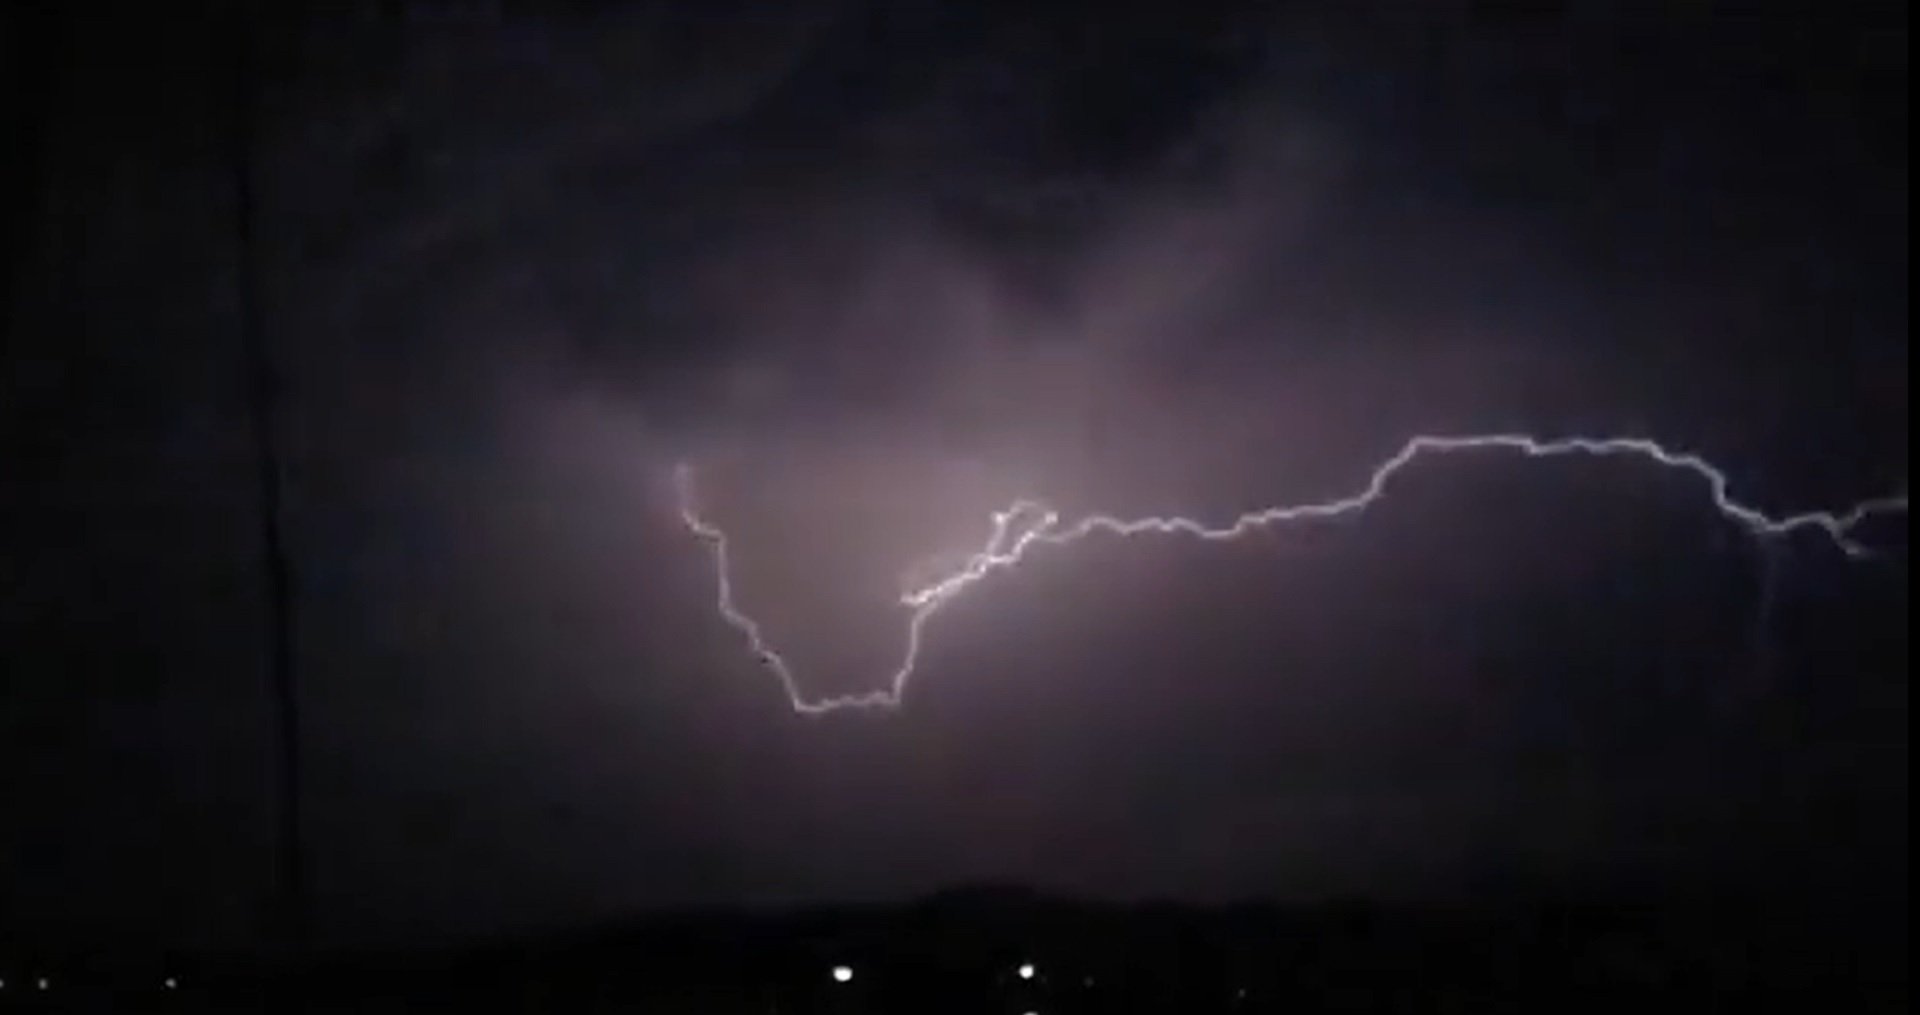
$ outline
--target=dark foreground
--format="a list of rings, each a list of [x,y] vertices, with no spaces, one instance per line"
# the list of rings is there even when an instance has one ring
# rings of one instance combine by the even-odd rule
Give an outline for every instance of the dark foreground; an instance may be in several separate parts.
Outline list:
[[[767,915],[683,914],[590,933],[440,953],[321,957],[298,979],[230,962],[174,963],[166,970],[68,961],[41,992],[32,976],[9,975],[0,1007],[102,1010],[468,1011],[711,1013],[976,1013],[1410,1011],[1618,1011],[1627,1003],[1685,1003],[1710,1010],[1905,1011],[1907,932],[1904,900],[1890,900],[1877,911],[1721,903],[1395,908],[1364,906],[1198,908],[1088,905],[994,891],[947,895],[912,906]]]

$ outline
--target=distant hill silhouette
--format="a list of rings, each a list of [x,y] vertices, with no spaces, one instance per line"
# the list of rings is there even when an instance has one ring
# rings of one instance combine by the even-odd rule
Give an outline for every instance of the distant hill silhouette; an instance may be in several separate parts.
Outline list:
[[[1906,1009],[1906,900],[1889,896],[1873,906],[1764,903],[1732,899],[1623,899],[1465,905],[1390,905],[1354,900],[1298,907],[1258,902],[1216,908],[1163,902],[1116,904],[1058,899],[1015,886],[961,887],[899,906],[815,907],[772,914],[689,909],[577,932],[433,952],[328,954],[296,974],[249,963],[204,963],[170,991],[148,972],[136,983],[116,983],[103,970],[62,970],[62,1004],[93,994],[110,1006],[146,1010],[242,1010],[267,998],[304,997],[307,1011],[490,1010],[692,1013],[991,1013],[1405,1011],[1616,1011],[1629,1003],[1763,1004],[1768,1011],[1902,1011]]]

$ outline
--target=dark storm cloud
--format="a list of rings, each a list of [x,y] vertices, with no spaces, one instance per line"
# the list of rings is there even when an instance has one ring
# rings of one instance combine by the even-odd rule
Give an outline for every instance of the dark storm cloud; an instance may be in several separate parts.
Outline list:
[[[1411,432],[1527,428],[1652,434],[1727,461],[1742,492],[1773,508],[1821,507],[1904,484],[1904,135],[1881,121],[1906,79],[1878,29],[1806,31],[1810,17],[1493,18],[1455,4],[1283,16],[1199,4],[1173,12],[850,4],[640,7],[614,13],[417,24],[331,16],[262,32],[259,265],[285,402],[318,909],[327,936],[463,934],[675,902],[891,896],[1005,876],[1114,896],[1448,892],[1720,849],[1762,821],[1795,766],[1765,749],[1789,717],[1841,743],[1888,693],[1865,658],[1815,680],[1823,650],[1875,640],[1904,649],[1903,628],[1815,624],[1893,593],[1838,567],[1801,566],[1814,591],[1782,598],[1782,676],[1728,720],[1720,690],[1747,677],[1755,561],[1683,480],[1622,468],[1423,467],[1375,518],[1216,552],[1178,543],[1090,544],[997,580],[935,619],[905,711],[802,722],[714,614],[708,562],[675,518],[668,470],[692,463],[704,511],[734,534],[739,592],[822,695],[878,687],[900,653],[899,585],[984,539],[990,512],[1025,494],[1077,511],[1206,513],[1347,493]],[[226,335],[227,237],[126,206],[189,208],[161,154],[208,190],[200,216],[217,220],[226,173],[212,129],[104,142],[136,97],[86,92],[49,145],[57,188],[119,226],[48,271],[119,295],[64,294],[129,391],[148,391],[173,430],[130,421],[121,436],[148,451],[155,433],[240,432],[238,408],[196,388],[226,374],[224,340],[156,346],[153,331]],[[126,524],[163,489],[176,528],[127,528],[160,589],[199,569],[247,589],[249,498],[240,448],[184,437],[186,465],[114,472],[122,444],[100,437],[52,488]],[[251,646],[103,620],[201,696],[239,701]],[[89,614],[51,554],[33,567],[12,626],[67,645],[39,616]],[[129,41],[167,82],[142,99],[198,124],[217,83]],[[31,797],[37,855],[97,834],[46,791]],[[186,627],[257,629],[249,600],[228,590]],[[10,425],[47,389],[9,365]],[[169,250],[167,276],[94,260]],[[71,890],[91,867],[75,860],[45,883]],[[127,556],[96,527],[91,560]],[[182,927],[170,895],[147,923]],[[57,910],[50,887],[8,897]],[[51,494],[24,533],[62,516]],[[211,868],[192,884],[237,895]],[[225,758],[259,745],[228,730]],[[166,593],[127,592],[128,615]]]

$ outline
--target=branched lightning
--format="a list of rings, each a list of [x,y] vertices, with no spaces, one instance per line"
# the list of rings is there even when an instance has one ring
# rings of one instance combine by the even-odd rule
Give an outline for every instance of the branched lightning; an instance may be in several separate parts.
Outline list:
[[[899,605],[908,611],[904,654],[885,687],[868,692],[810,699],[801,688],[789,663],[767,640],[759,624],[737,606],[733,592],[726,533],[703,518],[696,508],[691,469],[683,464],[675,471],[681,517],[689,530],[710,545],[717,583],[717,609],[722,618],[745,637],[751,650],[781,681],[795,711],[814,716],[844,709],[893,708],[900,704],[917,663],[925,625],[943,606],[994,573],[1014,566],[1038,546],[1069,544],[1096,533],[1119,535],[1180,534],[1211,541],[1231,541],[1270,527],[1360,513],[1383,497],[1392,478],[1419,458],[1476,451],[1505,451],[1531,459],[1574,456],[1640,458],[1663,467],[1691,473],[1704,481],[1717,510],[1757,539],[1781,537],[1802,530],[1817,530],[1849,557],[1866,557],[1868,549],[1853,538],[1852,531],[1870,516],[1907,512],[1907,494],[1864,500],[1841,512],[1809,511],[1775,518],[1731,498],[1725,473],[1697,455],[1672,451],[1650,439],[1573,437],[1546,441],[1523,433],[1463,436],[1415,436],[1374,470],[1362,491],[1338,499],[1251,511],[1219,527],[1183,516],[1128,519],[1094,514],[1065,525],[1056,510],[1036,500],[1020,500],[992,515],[992,530],[984,545],[948,576],[900,594]]]

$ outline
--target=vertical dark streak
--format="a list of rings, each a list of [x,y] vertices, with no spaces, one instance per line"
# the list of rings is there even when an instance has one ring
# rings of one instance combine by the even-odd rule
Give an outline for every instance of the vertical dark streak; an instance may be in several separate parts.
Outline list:
[[[293,639],[292,569],[283,532],[283,473],[278,448],[276,411],[280,387],[266,346],[255,245],[256,213],[253,173],[254,42],[248,12],[243,6],[234,16],[233,166],[235,195],[239,340],[245,363],[247,396],[257,477],[261,548],[265,572],[268,613],[268,674],[277,735],[279,791],[275,927],[287,957],[297,970],[305,957],[308,921],[301,785],[300,725]]]

